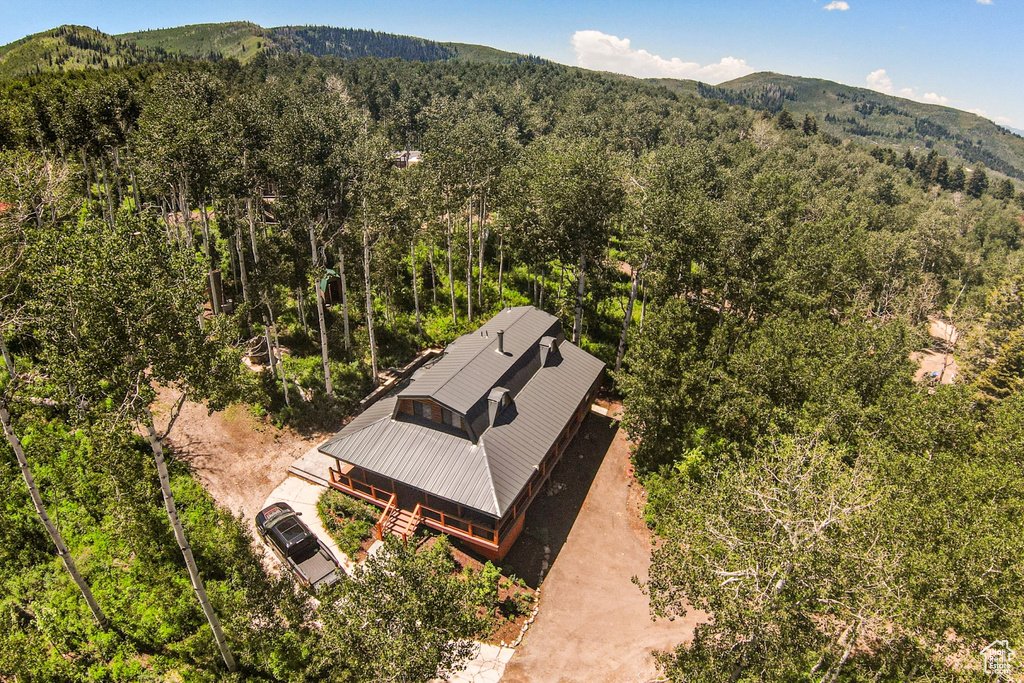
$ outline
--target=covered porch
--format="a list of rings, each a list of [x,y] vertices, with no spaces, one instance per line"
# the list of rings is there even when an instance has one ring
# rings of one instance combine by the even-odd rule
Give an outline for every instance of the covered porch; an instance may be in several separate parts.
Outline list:
[[[329,468],[329,484],[337,489],[381,508],[381,515],[375,531],[379,539],[392,532],[405,539],[409,538],[421,524],[460,540],[488,559],[500,559],[522,529],[522,514],[518,520],[510,513],[500,520],[473,509],[439,497],[340,460],[335,460],[336,465]]]

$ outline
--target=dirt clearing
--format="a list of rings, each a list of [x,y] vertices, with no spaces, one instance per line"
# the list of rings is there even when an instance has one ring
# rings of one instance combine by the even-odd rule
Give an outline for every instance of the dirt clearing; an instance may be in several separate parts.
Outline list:
[[[705,616],[693,611],[683,619],[651,621],[648,600],[630,580],[635,576],[645,581],[650,563],[651,541],[639,515],[643,494],[631,473],[628,442],[624,434],[610,418],[591,412],[552,475],[549,489],[558,493],[539,496],[527,514],[527,529],[505,561],[530,581],[531,545],[548,546],[551,551],[551,567],[543,582],[539,614],[504,672],[503,683],[646,682],[658,676],[651,651],[671,649],[692,637],[695,624]],[[618,405],[608,405],[610,415],[616,415]]]
[[[251,525],[267,497],[288,475],[288,467],[298,458],[330,436],[331,432],[300,434],[288,428],[279,429],[266,420],[254,417],[245,405],[233,405],[223,411],[209,414],[203,403],[185,402],[166,442],[174,458],[190,464],[205,487],[217,502],[243,518]],[[172,406],[180,394],[173,389],[162,389],[152,407],[157,429],[161,434],[166,427]]]

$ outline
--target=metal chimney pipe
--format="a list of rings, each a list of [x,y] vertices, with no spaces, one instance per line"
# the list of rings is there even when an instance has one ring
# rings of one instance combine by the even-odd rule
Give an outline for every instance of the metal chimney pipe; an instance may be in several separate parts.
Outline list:
[[[498,341],[498,346],[497,351],[502,354],[504,354],[503,341],[504,330],[500,329],[497,333]]]

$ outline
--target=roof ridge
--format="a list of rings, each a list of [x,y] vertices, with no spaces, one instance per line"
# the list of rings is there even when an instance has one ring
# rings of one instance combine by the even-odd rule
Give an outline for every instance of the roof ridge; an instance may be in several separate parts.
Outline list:
[[[484,345],[458,368],[453,371],[446,379],[431,392],[434,396],[443,389],[464,369],[480,356],[484,351],[490,348],[491,342]],[[532,307],[524,305],[518,315],[503,329],[506,331],[511,327],[522,320]],[[477,332],[486,325],[490,323],[498,316],[496,315],[489,320],[481,325]],[[513,311],[515,308],[509,308],[508,311]],[[464,336],[475,334],[471,332]],[[502,310],[498,315],[506,311]]]
[[[362,432],[371,427],[378,424],[383,421],[387,420],[389,421],[393,419],[392,415],[388,414],[367,422],[363,425],[346,434],[343,434],[344,428],[319,446],[317,448],[331,444],[340,442]]]
[[[502,509],[498,497],[491,468],[490,460],[485,447],[482,437],[475,446],[480,446],[484,463],[484,468],[487,475],[489,485],[492,498],[493,498],[495,514],[500,516]]]

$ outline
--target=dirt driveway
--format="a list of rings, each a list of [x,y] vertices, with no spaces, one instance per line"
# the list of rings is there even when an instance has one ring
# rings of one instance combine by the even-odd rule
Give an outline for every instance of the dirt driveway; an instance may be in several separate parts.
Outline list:
[[[168,449],[176,459],[189,463],[206,488],[217,502],[243,518],[251,525],[267,497],[288,475],[288,467],[298,458],[328,437],[328,433],[303,435],[289,429],[278,429],[264,420],[254,418],[245,406],[235,405],[209,416],[205,404],[186,402],[167,440]],[[153,409],[157,429],[162,433],[166,429],[170,408],[180,394],[165,388],[159,394]]]
[[[694,613],[681,620],[652,622],[647,599],[631,581],[633,575],[645,581],[650,561],[650,541],[639,515],[639,492],[629,470],[629,445],[623,433],[610,418],[591,413],[552,476],[551,495],[541,494],[527,513],[527,530],[505,562],[530,581],[537,546],[549,545],[552,565],[543,582],[539,615],[506,668],[502,683],[645,682],[658,677],[651,651],[669,649],[692,637],[694,626],[703,615]]]

